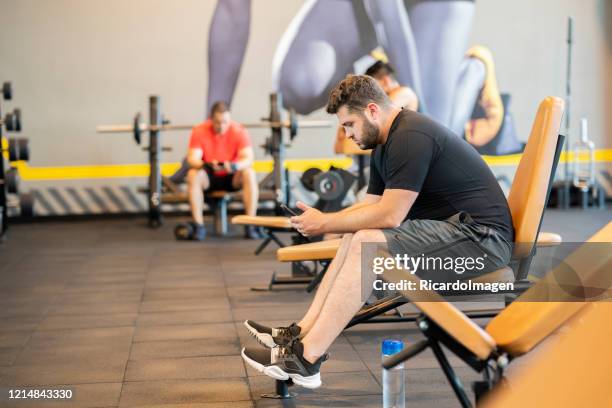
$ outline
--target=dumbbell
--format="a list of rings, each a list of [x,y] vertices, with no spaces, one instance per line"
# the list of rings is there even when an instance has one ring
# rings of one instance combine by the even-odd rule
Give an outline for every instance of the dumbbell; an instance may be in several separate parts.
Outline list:
[[[195,231],[195,227],[193,223],[181,223],[176,226],[174,230],[174,233],[177,240],[189,240],[193,239],[193,236]]]
[[[10,112],[5,115],[4,120],[0,120],[0,125],[4,125],[6,130],[10,132],[20,132],[22,128],[21,125],[21,112],[19,108],[15,108],[12,113]]]
[[[21,217],[29,218],[33,217],[34,213],[33,206],[34,208],[34,197],[30,194],[24,193],[19,195],[19,201],[20,213]]]
[[[32,195],[28,193],[23,193],[10,200],[7,200],[7,207],[10,209],[14,209],[19,208],[19,213],[21,217],[28,218],[32,217],[34,214],[33,206],[34,208],[34,199]]]
[[[12,87],[10,82],[4,82],[2,87],[2,91],[3,99],[6,100],[11,100],[12,98]]]
[[[8,143],[9,161],[28,161],[30,157],[29,154],[29,140],[26,138],[9,138]]]
[[[5,182],[8,193],[13,194],[17,194],[19,189],[19,177],[18,170],[13,167],[6,170],[5,177]]]

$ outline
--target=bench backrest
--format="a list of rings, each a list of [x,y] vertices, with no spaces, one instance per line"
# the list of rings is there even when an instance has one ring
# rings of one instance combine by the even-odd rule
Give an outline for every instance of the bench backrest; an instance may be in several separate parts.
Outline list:
[[[552,173],[556,167],[555,158],[560,127],[564,109],[564,101],[556,97],[547,97],[540,104],[532,126],[532,130],[514,177],[508,200],[515,230],[515,243],[535,243],[549,192]],[[529,255],[533,247],[526,245],[518,245],[514,257],[523,257]]]
[[[604,291],[609,290],[610,272],[612,268],[612,250],[610,250],[612,239],[612,221],[575,251],[565,258],[562,262],[500,313],[487,325],[486,331],[492,337],[499,348],[514,356],[521,355],[529,351],[565,323],[576,313],[590,303],[577,295],[584,289]]]

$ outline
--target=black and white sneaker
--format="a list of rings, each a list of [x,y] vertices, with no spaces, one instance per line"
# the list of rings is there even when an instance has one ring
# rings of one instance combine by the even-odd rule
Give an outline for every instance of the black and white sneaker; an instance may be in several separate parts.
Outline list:
[[[272,328],[261,325],[251,320],[246,320],[244,324],[250,334],[261,344],[269,348],[272,348],[281,345],[289,345],[293,340],[298,339],[301,329],[296,323],[292,323],[289,327],[284,327]]]
[[[290,379],[296,384],[304,387],[313,389],[321,386],[320,371],[321,362],[328,360],[328,353],[320,358],[313,365],[303,358],[303,344],[298,340],[294,340],[290,345],[282,346],[280,345],[269,350],[249,348],[243,348],[241,353],[244,360],[252,367],[258,371],[268,376],[277,380],[286,380]]]

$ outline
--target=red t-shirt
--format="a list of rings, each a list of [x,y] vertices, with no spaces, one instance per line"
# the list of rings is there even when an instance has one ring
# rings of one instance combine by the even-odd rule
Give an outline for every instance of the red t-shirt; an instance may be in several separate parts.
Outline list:
[[[212,122],[209,118],[201,124],[193,127],[188,148],[203,149],[203,155],[202,160],[206,163],[215,161],[222,162],[235,162],[238,158],[238,154],[243,148],[251,146],[250,138],[245,128],[236,122],[231,122],[227,130],[224,134],[216,134],[213,128]]]

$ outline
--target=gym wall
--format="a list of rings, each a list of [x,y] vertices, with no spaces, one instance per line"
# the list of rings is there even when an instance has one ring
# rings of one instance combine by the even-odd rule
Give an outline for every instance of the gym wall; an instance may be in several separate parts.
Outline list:
[[[207,83],[207,52],[209,24],[216,2],[197,0],[0,0],[0,78],[14,83],[14,105],[22,108],[25,135],[31,139],[32,159],[23,173],[23,188],[37,190],[37,214],[136,211],[144,209],[144,198],[134,191],[144,183],[142,177],[79,178],[81,166],[120,165],[146,162],[146,154],[133,141],[129,134],[96,134],[95,127],[100,124],[129,123],[137,110],[146,115],[148,94],[160,94],[162,112],[175,123],[196,122],[204,118]],[[513,95],[512,110],[520,138],[526,140],[538,102],[546,95],[565,96],[566,21],[569,14],[575,17],[575,35],[572,114],[573,137],[577,137],[580,117],[588,117],[591,137],[599,148],[612,147],[606,122],[604,85],[605,59],[603,35],[596,0],[516,0],[478,0],[471,43],[487,45],[495,56],[500,89]],[[250,38],[233,101],[233,117],[239,121],[257,121],[268,113],[268,95],[271,89],[271,62],[278,42],[289,23],[304,3],[296,0],[254,0],[252,4]],[[332,157],[333,130],[303,130],[288,151],[288,158],[309,158]],[[179,162],[186,149],[189,132],[164,133],[162,144],[173,148],[172,152],[164,154],[164,162]],[[251,130],[254,145],[259,146],[269,132],[262,130]],[[495,167],[496,172],[512,175],[513,166]],[[308,119],[328,119],[324,112],[316,111]],[[264,160],[262,149],[256,148],[256,159]]]

